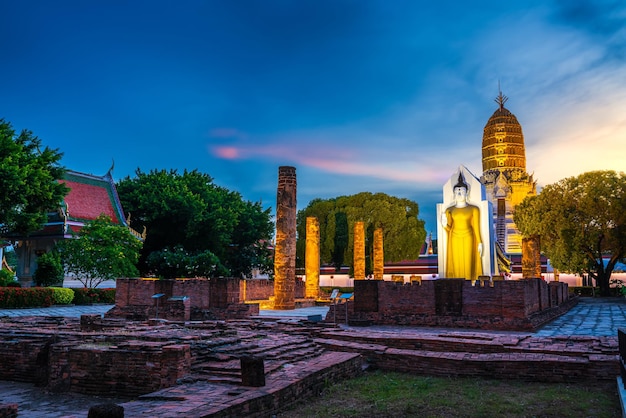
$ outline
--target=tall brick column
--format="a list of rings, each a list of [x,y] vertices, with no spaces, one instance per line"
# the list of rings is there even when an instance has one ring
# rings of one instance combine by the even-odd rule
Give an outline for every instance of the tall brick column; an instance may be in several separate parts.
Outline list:
[[[276,222],[276,237],[274,267],[274,309],[287,310],[295,309],[295,284],[296,238],[296,167],[279,166],[277,197]]]
[[[374,231],[373,256],[373,260],[374,280],[383,280],[384,270],[384,260],[383,237],[383,228],[376,228]]]
[[[541,269],[540,246],[540,240],[539,236],[535,235],[531,237],[522,239],[522,278],[541,278]]]
[[[354,223],[354,242],[353,246],[354,262],[354,280],[365,280],[365,240],[364,223],[361,221],[359,221]]]
[[[307,217],[306,222],[306,237],[305,260],[305,273],[306,277],[305,288],[305,297],[318,299],[319,295],[320,251],[320,235],[319,222],[316,217]]]

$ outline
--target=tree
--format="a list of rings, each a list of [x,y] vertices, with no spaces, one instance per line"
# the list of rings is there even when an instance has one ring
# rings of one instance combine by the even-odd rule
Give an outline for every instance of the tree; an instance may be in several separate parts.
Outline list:
[[[249,276],[254,268],[269,273],[273,270],[272,257],[267,245],[271,239],[274,228],[271,218],[270,209],[264,210],[260,204],[243,200],[240,194],[215,185],[211,177],[196,170],[179,173],[175,170],[154,170],[146,174],[138,169],[134,178],[127,177],[118,182],[117,189],[123,206],[132,216],[133,228],[141,230],[145,225],[147,234],[140,260],[139,267],[143,275],[168,276],[172,272],[166,272],[162,263],[164,251],[176,251],[190,257],[200,256],[208,251],[216,256],[220,275]]]
[[[394,197],[381,193],[364,192],[355,195],[326,199],[313,199],[308,206],[297,213],[297,262],[299,267],[304,266],[306,223],[306,217],[317,217],[320,225],[320,256],[322,264],[332,264],[338,269],[344,264],[352,264],[353,256],[353,229],[355,221],[364,221],[366,228],[366,270],[371,273],[371,264],[368,256],[372,251],[374,228],[383,227],[384,259],[388,262],[417,259],[426,237],[423,220],[418,219],[419,209],[418,204],[407,199]]]
[[[61,256],[61,260],[67,273],[74,274],[78,280],[87,288],[94,288],[106,280],[112,280],[122,277],[138,277],[138,271],[136,266],[142,244],[126,227],[114,224],[108,216],[102,215],[96,219],[88,222],[80,229],[75,238],[63,240],[57,244],[56,248]]]
[[[208,250],[201,252],[190,253],[181,246],[177,246],[174,248],[166,248],[161,251],[155,251],[149,254],[147,263],[157,271],[165,279],[173,279],[183,277],[209,277],[226,274],[223,265],[221,265],[217,256]]]
[[[57,285],[63,283],[64,275],[64,270],[59,253],[56,249],[55,249],[43,254],[37,258],[37,268],[33,275],[33,279],[36,285],[45,287]]]
[[[62,156],[58,151],[47,147],[41,150],[41,141],[29,131],[24,130],[17,136],[11,125],[0,118],[0,178],[2,182],[0,189],[0,221],[8,232],[13,234],[26,235],[31,232],[41,229],[47,219],[47,212],[55,210],[69,190],[65,185],[58,182],[64,175],[65,169],[58,164]]]
[[[626,245],[626,175],[613,171],[595,171],[564,179],[545,187],[539,195],[526,198],[515,210],[514,221],[521,233],[526,236],[539,235],[543,251],[555,268],[567,273],[588,274],[597,281],[602,296],[609,296],[610,277],[617,262],[624,260]]]

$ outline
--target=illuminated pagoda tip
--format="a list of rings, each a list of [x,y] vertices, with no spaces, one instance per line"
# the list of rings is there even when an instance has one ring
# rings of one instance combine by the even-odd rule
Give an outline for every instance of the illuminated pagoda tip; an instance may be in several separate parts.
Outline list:
[[[498,80],[498,86],[499,94],[495,100],[495,101],[499,106],[500,110],[502,110],[504,109],[504,105],[508,99],[508,97],[502,94],[502,92],[500,87],[500,83]]]

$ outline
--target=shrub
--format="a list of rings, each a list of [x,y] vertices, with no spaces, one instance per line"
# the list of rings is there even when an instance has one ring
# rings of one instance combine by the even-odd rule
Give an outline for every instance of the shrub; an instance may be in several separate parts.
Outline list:
[[[106,289],[92,288],[74,288],[74,303],[77,305],[86,305],[96,303],[111,304],[115,304],[115,289],[110,288]]]
[[[17,283],[15,279],[15,274],[9,270],[4,269],[0,269],[0,287],[5,287],[10,285],[13,283]]]
[[[49,288],[21,288],[5,287],[0,289],[0,308],[14,308],[37,307],[50,307],[53,303],[53,290]]]
[[[50,287],[53,291],[54,304],[61,305],[65,305],[69,304],[73,301],[74,297],[74,292],[72,289],[59,287]]]
[[[54,251],[50,251],[39,256],[37,260],[38,265],[33,275],[33,278],[37,286],[44,286],[44,287],[57,285],[62,283],[64,278],[64,270],[58,252]]]

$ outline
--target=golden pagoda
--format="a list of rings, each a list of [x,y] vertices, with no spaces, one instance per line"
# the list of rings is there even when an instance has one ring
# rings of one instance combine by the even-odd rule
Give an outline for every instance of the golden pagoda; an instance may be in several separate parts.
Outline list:
[[[517,119],[504,105],[508,99],[501,91],[495,100],[499,107],[488,120],[484,128],[482,147],[482,156],[483,174],[480,179],[486,190],[488,200],[492,203],[494,221],[496,232],[496,239],[506,254],[522,254],[522,242],[521,235],[515,226],[513,219],[514,208],[528,195],[536,195],[536,183],[531,175],[526,172],[526,163],[524,139],[521,126]]]

